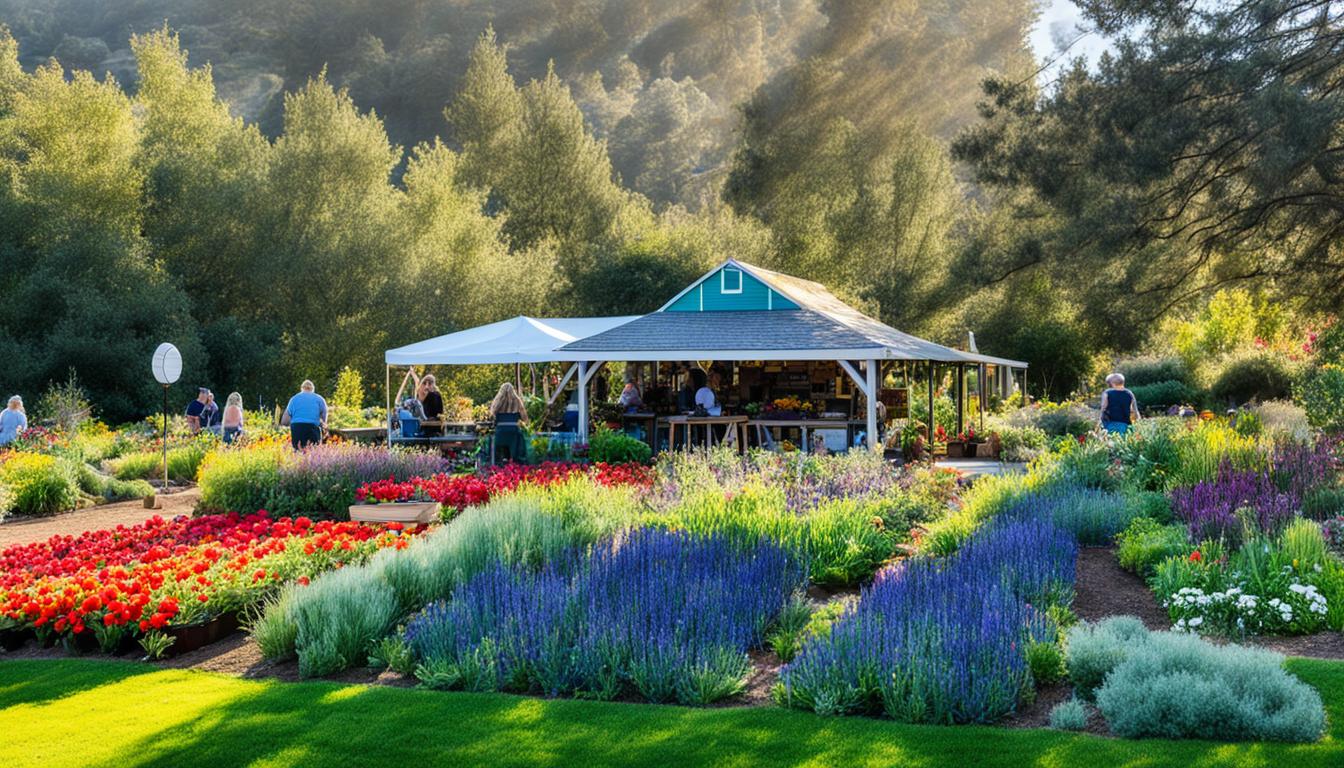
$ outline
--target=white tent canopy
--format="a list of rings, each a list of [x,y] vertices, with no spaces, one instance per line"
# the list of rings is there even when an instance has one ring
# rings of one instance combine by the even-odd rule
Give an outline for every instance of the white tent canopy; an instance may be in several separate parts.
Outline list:
[[[542,319],[519,316],[513,318],[445,335],[386,351],[385,362],[390,365],[445,365],[538,363],[582,359],[584,355],[557,353],[558,349],[566,344],[610,329],[634,320],[638,316]]]

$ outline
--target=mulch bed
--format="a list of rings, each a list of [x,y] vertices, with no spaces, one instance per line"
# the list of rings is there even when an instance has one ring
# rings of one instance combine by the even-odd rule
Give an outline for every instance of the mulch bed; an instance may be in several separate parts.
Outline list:
[[[1075,593],[1073,609],[1081,620],[1096,621],[1110,616],[1127,615],[1138,617],[1151,630],[1170,630],[1171,623],[1166,610],[1159,605],[1155,596],[1140,577],[1122,568],[1117,561],[1113,549],[1096,547],[1084,547],[1079,550],[1077,563]]]

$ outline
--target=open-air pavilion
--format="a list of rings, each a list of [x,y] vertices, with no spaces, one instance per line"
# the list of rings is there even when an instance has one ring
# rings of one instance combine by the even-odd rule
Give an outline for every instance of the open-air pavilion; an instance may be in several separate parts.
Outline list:
[[[572,380],[576,388],[579,441],[588,439],[592,381],[603,365],[625,363],[628,376],[658,391],[662,381],[675,382],[686,365],[713,366],[724,378],[720,400],[736,418],[760,429],[784,421],[741,418],[748,403],[787,394],[803,401],[820,403],[816,414],[796,415],[803,431],[831,429],[847,436],[862,434],[869,448],[879,445],[878,402],[884,404],[891,418],[907,417],[912,398],[926,394],[931,413],[937,384],[950,376],[958,433],[964,428],[968,401],[968,374],[975,374],[975,393],[983,415],[991,393],[1007,398],[1026,363],[950,348],[898,331],[848,306],[819,284],[728,259],[698,279],[655,312],[638,316],[550,319],[518,317],[420,342],[386,352],[390,414],[392,367],[426,365],[571,363],[550,398],[555,400]],[[656,438],[660,424],[675,436],[676,425],[695,426],[698,417],[672,409],[668,399],[651,398],[658,412],[648,414]],[[889,379],[899,379],[904,386],[887,387]],[[926,393],[917,392],[916,380],[927,385]]]

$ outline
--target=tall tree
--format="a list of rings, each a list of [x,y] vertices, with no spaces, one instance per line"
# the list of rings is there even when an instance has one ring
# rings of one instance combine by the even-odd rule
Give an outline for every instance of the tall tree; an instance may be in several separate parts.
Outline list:
[[[615,183],[605,144],[592,136],[568,89],[551,68],[543,79],[532,81],[519,90],[508,74],[505,53],[488,31],[476,44],[461,95],[445,112],[464,144],[464,162],[469,179],[488,185],[494,205],[506,215],[505,231],[515,249],[524,250],[548,238],[560,244],[584,242],[605,235],[622,203],[623,193]]]
[[[195,316],[202,323],[201,338],[210,358],[207,381],[218,387],[254,392],[277,376],[280,352],[279,331],[265,306],[256,301],[260,287],[253,278],[263,257],[251,234],[263,197],[270,146],[255,127],[243,124],[216,95],[210,66],[191,69],[177,35],[164,28],[130,40],[140,78],[135,100],[141,116],[140,149],[136,164],[145,174],[144,232],[156,256],[193,299]]]
[[[1116,51],[1089,69],[1080,62],[1064,73],[1055,87],[1043,93],[1020,81],[998,80],[988,83],[983,122],[957,140],[956,155],[972,164],[980,182],[1030,193],[1058,214],[1062,225],[1038,249],[1038,263],[1099,277],[1090,285],[1089,306],[1121,308],[1149,321],[1201,292],[1239,281],[1274,287],[1283,295],[1301,295],[1317,307],[1337,311],[1344,303],[1344,117],[1344,93],[1338,87],[1344,75],[1344,12],[1336,2],[1275,0],[1175,3],[1162,0],[1089,0],[1082,7],[1101,32],[1116,36]]]
[[[136,418],[157,406],[159,390],[144,367],[158,342],[175,341],[190,365],[203,360],[184,296],[150,258],[141,231],[140,200],[145,176],[134,165],[138,139],[131,104],[114,81],[97,82],[89,73],[75,73],[68,81],[59,65],[45,65],[30,75],[16,75],[15,47],[7,33],[0,33],[0,72],[8,73],[0,84],[0,271],[9,278],[5,301],[0,303],[0,355],[6,362],[3,375],[10,387],[34,393],[74,369],[105,415],[112,420]]]
[[[338,92],[321,76],[285,99],[284,133],[275,143],[265,188],[265,203],[252,248],[265,256],[257,267],[255,289],[282,330],[287,368],[295,378],[330,379],[342,365],[349,364],[368,369],[377,364],[387,330],[372,321],[373,311],[401,271],[395,214],[400,194],[390,183],[390,174],[401,158],[400,148],[390,145],[380,120],[374,115],[361,113],[342,90]]]

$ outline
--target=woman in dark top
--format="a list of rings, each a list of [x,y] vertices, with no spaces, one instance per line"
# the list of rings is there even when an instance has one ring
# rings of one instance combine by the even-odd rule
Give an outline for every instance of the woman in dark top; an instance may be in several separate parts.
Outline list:
[[[1121,373],[1111,373],[1106,380],[1109,388],[1102,393],[1101,400],[1100,426],[1108,433],[1122,435],[1126,434],[1133,423],[1141,418],[1135,397],[1132,392],[1125,388],[1125,379]]]
[[[444,412],[444,402],[442,396],[437,387],[436,380],[433,375],[426,375],[420,381],[417,388],[417,398],[421,401],[427,420],[438,420]]]

